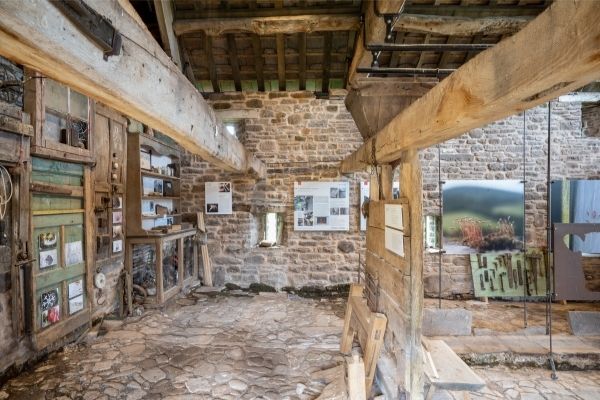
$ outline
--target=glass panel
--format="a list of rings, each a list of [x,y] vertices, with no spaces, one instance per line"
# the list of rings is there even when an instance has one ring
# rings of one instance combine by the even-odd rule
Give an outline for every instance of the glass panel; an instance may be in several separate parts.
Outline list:
[[[62,114],[58,113],[47,108],[45,116],[45,120],[43,124],[43,133],[45,138],[53,142],[60,143],[67,143],[66,134],[67,123],[66,116]]]
[[[184,279],[188,279],[188,278],[192,277],[194,268],[194,236],[188,236],[183,239],[184,241]]]
[[[68,113],[68,88],[61,84],[50,79],[46,78],[44,81],[44,102],[45,106],[61,113],[66,114]]]
[[[71,135],[69,144],[74,147],[86,149],[88,148],[88,125],[87,120],[80,120],[73,117],[70,122],[70,135]]]
[[[37,241],[35,255],[39,261],[38,266],[39,270],[44,272],[57,268],[61,250],[59,245],[60,241],[59,231],[58,227],[50,227],[48,228],[34,229],[34,237]],[[38,218],[34,218],[34,222],[37,221]]]
[[[74,314],[82,310],[85,306],[85,281],[84,276],[80,276],[70,281],[67,286],[68,309],[69,315]]]
[[[37,295],[37,299],[39,312],[37,313],[38,317],[37,325],[43,329],[59,322],[62,316],[61,311],[62,293],[60,285],[56,285],[38,290]]]
[[[163,241],[163,289],[166,291],[176,286],[179,281],[179,265],[178,252],[179,240],[172,240],[168,241]]]
[[[70,114],[75,117],[82,120],[87,121],[88,119],[88,98],[85,96],[71,89],[70,94]]]
[[[132,272],[133,284],[142,287],[146,292],[148,297],[156,296],[157,289],[156,282],[156,249],[154,245],[150,244],[133,244],[132,265]],[[135,290],[134,293],[138,293]]]

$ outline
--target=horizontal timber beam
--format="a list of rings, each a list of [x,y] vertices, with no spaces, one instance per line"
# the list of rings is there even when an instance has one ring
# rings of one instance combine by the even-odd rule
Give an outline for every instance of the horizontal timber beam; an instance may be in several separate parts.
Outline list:
[[[269,17],[279,17],[296,16],[317,14],[320,15],[326,15],[359,14],[361,8],[355,7],[287,7],[283,8],[265,8],[243,9],[213,9],[198,11],[191,11],[183,10],[175,12],[175,20],[188,19],[205,19],[228,18],[246,18]]]
[[[468,131],[546,102],[600,78],[600,19],[600,10],[595,1],[581,0],[555,2],[546,10],[519,32],[473,58],[390,121],[385,127],[341,163],[341,171],[348,172],[361,170],[374,158],[378,164],[389,163],[399,160],[406,151],[428,147],[459,136]]]
[[[357,30],[360,24],[358,15],[301,15],[297,16],[271,17],[258,17],[234,19],[230,18],[178,20],[174,22],[173,28],[177,36],[201,31],[210,36],[217,36],[227,33],[235,33],[240,32],[251,33],[255,33],[259,35],[265,35],[299,33],[310,33],[318,31],[338,31]]]
[[[358,30],[360,26],[360,17],[356,14],[322,15],[311,14],[292,16],[255,17],[233,18],[180,19],[173,22],[173,29],[176,35],[180,36],[188,33],[203,32],[211,36],[217,36],[226,33],[245,32],[266,35],[281,33],[309,33],[317,31],[337,31]],[[476,18],[412,14],[402,13],[394,25],[394,31],[404,31],[422,33],[430,33],[449,36],[497,35],[512,34],[519,30],[532,20],[533,16],[499,17],[486,17]]]
[[[0,1],[0,54],[10,59],[67,85],[171,137],[188,150],[221,167],[238,172],[252,172],[260,176],[265,174],[265,165],[247,151],[237,139],[227,133],[212,109],[144,27],[140,25],[132,11],[117,1],[89,1],[89,7],[111,21],[114,27],[123,35],[123,45],[120,55],[110,57],[104,62],[102,50],[92,42],[48,0],[24,0],[19,1]]]
[[[447,36],[501,35],[512,34],[523,28],[534,17],[530,16],[518,16],[512,17],[508,16],[486,17],[472,18],[466,17],[406,14],[402,13],[395,25],[394,30],[411,32],[437,34]]]

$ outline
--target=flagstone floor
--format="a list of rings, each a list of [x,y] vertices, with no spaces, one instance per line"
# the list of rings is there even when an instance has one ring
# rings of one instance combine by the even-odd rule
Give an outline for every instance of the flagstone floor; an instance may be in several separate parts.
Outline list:
[[[333,300],[305,299],[284,294],[263,294],[255,296],[207,295],[194,293],[189,298],[182,298],[166,310],[148,310],[140,317],[130,319],[124,324],[99,337],[89,337],[83,343],[70,346],[52,355],[33,369],[7,382],[0,390],[0,399],[196,399],[284,399],[305,400],[317,398],[325,385],[310,379],[311,372],[335,366],[343,361],[338,349],[343,323],[344,303],[343,299]],[[489,399],[600,399],[600,371],[559,371],[559,381],[552,381],[546,369],[524,369],[512,370],[498,366],[474,368],[488,383],[486,390],[477,394],[440,392],[435,398],[444,399],[480,398]]]

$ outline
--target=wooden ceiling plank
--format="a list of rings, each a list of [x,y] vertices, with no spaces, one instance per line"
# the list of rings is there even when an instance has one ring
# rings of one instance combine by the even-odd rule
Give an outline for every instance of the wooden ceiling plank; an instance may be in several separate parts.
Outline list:
[[[229,50],[228,54],[230,61],[234,83],[236,91],[242,91],[242,88],[240,76],[240,71],[238,59],[237,54],[237,48],[234,34],[227,34],[228,51]]]
[[[299,90],[306,90],[306,58],[307,54],[306,47],[306,38],[307,34],[303,32],[299,34]]]
[[[452,16],[419,15],[413,14],[402,14],[395,26],[394,30],[430,34],[453,36],[470,36],[482,34],[484,35],[511,34],[517,32],[533,19],[533,16],[522,16],[482,17],[476,18]]]
[[[106,62],[103,58],[103,51],[83,33],[50,2],[27,1],[9,2],[0,2],[0,54],[5,57],[54,79],[171,137],[186,149],[221,168],[244,173],[254,171],[263,177],[266,169],[233,135],[228,135],[212,109],[145,28],[134,17],[135,13],[116,2],[108,1],[86,2],[94,11],[110,20],[112,25],[122,34],[123,49],[119,55],[110,56]]]
[[[380,131],[341,163],[341,170],[346,173],[363,169],[373,155],[379,164],[398,161],[406,151],[428,147],[459,136],[470,130],[544,103],[600,78],[600,48],[597,41],[600,36],[600,10],[593,1],[575,0],[570,2],[556,2],[512,37],[481,53],[464,65],[395,117]]]
[[[322,93],[328,93],[329,91],[330,72],[331,64],[332,37],[332,32],[325,32],[324,35],[323,58],[322,84]]]
[[[260,7],[253,9],[232,9],[226,10],[218,9],[187,11],[175,11],[175,20],[192,19],[199,19],[252,18],[275,17],[282,17],[308,15],[339,15],[346,14],[355,15],[360,13],[360,7],[350,7],[344,6],[332,7],[313,6],[315,7],[306,7],[264,8]]]
[[[255,62],[255,68],[257,84],[259,91],[264,92],[265,90],[264,76],[263,71],[264,65],[263,52],[261,44],[260,36],[256,35],[252,35],[252,40],[253,50]]]
[[[205,35],[204,38],[204,49],[206,54],[209,74],[214,93],[219,93],[220,89],[218,79],[216,66],[214,60],[212,48],[212,37]]]

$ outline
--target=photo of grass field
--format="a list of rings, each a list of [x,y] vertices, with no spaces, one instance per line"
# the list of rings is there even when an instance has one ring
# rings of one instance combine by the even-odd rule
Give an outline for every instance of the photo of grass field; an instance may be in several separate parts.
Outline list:
[[[444,250],[449,254],[463,254],[480,253],[488,251],[515,251],[523,248],[524,191],[522,182],[515,180],[456,180],[446,182],[443,187],[443,210],[442,217]]]

